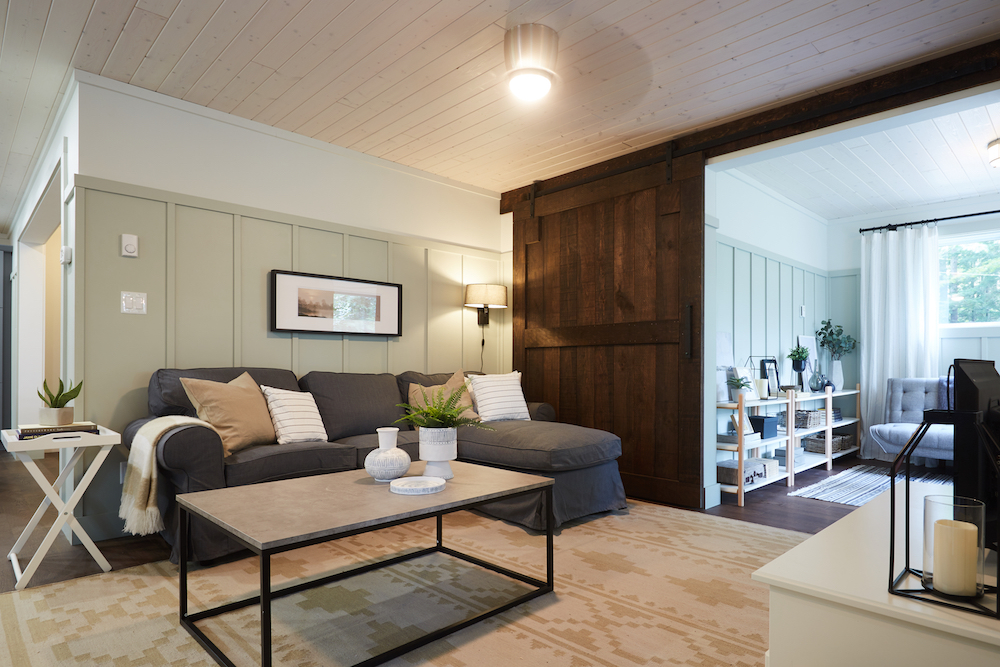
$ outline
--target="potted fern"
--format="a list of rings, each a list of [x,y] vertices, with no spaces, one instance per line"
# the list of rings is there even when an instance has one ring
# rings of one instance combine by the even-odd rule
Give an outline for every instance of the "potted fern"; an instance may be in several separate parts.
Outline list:
[[[454,475],[449,462],[457,457],[457,428],[465,426],[472,426],[488,430],[494,430],[475,419],[461,416],[470,406],[459,404],[459,400],[466,387],[463,385],[455,389],[446,399],[444,387],[440,388],[429,397],[425,389],[421,388],[424,405],[414,405],[406,403],[396,404],[406,410],[406,414],[394,423],[406,422],[418,427],[419,449],[419,459],[427,461],[424,476],[452,479]]]
[[[43,406],[39,411],[39,424],[49,426],[56,426],[74,423],[74,408],[65,405],[78,396],[82,388],[82,381],[74,387],[70,381],[70,389],[66,390],[63,382],[60,378],[57,392],[53,393],[47,386],[47,382],[43,380],[43,391],[37,391],[39,398],[43,401]]]

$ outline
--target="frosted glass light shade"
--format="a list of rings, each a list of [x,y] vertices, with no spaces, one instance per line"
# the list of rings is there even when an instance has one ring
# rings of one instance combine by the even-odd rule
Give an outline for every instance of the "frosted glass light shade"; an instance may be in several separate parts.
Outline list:
[[[485,284],[471,284],[466,286],[465,302],[465,306],[481,308],[485,307],[494,308],[507,308],[507,289],[505,285]]]
[[[505,61],[511,91],[519,98],[530,101],[539,99],[547,94],[553,82],[558,48],[558,35],[552,28],[539,24],[523,24],[514,27],[507,31],[504,42]]]
[[[992,167],[996,168],[1000,168],[1000,139],[996,139],[988,144],[988,158]]]

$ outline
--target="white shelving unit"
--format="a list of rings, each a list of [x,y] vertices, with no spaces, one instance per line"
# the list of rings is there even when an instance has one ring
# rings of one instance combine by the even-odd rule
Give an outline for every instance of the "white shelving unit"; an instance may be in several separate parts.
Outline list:
[[[833,407],[833,398],[856,396],[856,414],[860,415],[860,384],[855,390],[828,391],[824,393],[796,393],[790,390],[782,397],[763,400],[745,401],[741,394],[737,402],[717,402],[717,410],[737,411],[738,419],[738,443],[717,443],[716,450],[737,453],[737,485],[721,484],[722,491],[736,494],[738,506],[744,506],[745,493],[782,480],[789,486],[794,485],[795,474],[825,464],[830,470],[834,459],[856,451],[858,446],[838,452],[832,452],[832,436],[835,429],[854,425],[856,442],[860,442],[861,428],[860,418],[851,417],[832,423]],[[786,413],[786,429],[779,429],[778,437],[761,440],[745,441],[743,434],[745,420],[749,417],[747,410],[752,410],[756,413],[764,406],[782,406]],[[744,467],[746,458],[758,457],[761,450],[770,451],[782,445],[786,446],[786,466],[779,466],[779,473],[752,484],[745,484]],[[795,429],[795,411],[815,401],[823,401],[823,409],[826,414],[825,425],[801,429]],[[796,461],[795,450],[802,438],[824,432],[826,444],[824,453],[803,452]]]

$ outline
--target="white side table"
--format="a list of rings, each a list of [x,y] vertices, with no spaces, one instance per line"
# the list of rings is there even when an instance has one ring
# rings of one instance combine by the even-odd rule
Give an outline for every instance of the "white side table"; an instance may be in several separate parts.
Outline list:
[[[15,590],[21,590],[25,588],[63,527],[68,524],[104,572],[112,570],[109,563],[74,516],[74,509],[81,499],[112,448],[121,442],[120,434],[101,426],[98,433],[61,432],[27,440],[19,440],[15,430],[0,430],[0,436],[6,449],[21,461],[46,496],[21,534],[8,556],[12,564],[16,581]],[[18,557],[29,537],[34,531],[50,504],[60,513],[23,572],[18,561]],[[54,482],[50,484],[29,453],[52,449],[68,449],[70,457]],[[64,503],[60,497],[59,491],[88,447],[99,447],[97,454],[85,472],[68,501]]]

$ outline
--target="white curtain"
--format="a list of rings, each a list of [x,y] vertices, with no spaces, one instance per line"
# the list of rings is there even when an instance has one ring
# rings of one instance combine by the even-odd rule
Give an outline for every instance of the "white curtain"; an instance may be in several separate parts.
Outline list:
[[[860,376],[863,394],[861,404],[863,424],[861,457],[891,460],[869,436],[868,426],[883,422],[887,380],[894,377],[911,378],[939,376],[938,298],[938,228],[929,224],[863,234],[862,239],[861,288]]]

